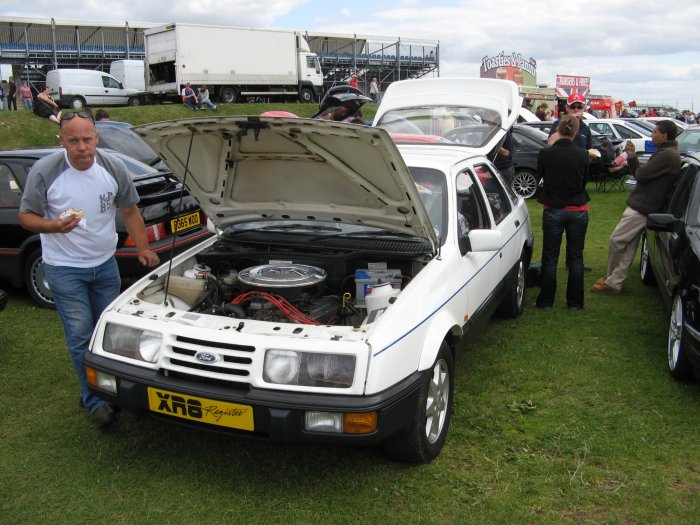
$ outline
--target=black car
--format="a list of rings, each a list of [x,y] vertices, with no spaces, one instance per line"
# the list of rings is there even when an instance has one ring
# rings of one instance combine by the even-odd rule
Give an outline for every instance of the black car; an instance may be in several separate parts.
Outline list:
[[[20,225],[18,215],[20,201],[30,168],[39,159],[60,150],[59,148],[0,150],[0,280],[7,280],[17,287],[26,286],[32,298],[42,307],[53,307],[53,296],[45,280],[39,235],[25,229]],[[168,260],[173,253],[177,254],[193,246],[211,234],[206,230],[206,218],[193,198],[182,191],[182,186],[169,172],[161,172],[125,155],[112,152],[121,158],[130,172],[141,200],[139,205],[146,227],[151,249],[157,253],[162,261]],[[121,275],[124,280],[132,280],[150,271],[138,262],[138,253],[118,212],[117,217],[118,241],[116,255]]]
[[[99,136],[98,147],[103,149],[106,148],[122,153],[154,168],[160,171],[169,171],[169,169],[160,157],[137,135],[132,130],[133,126],[129,123],[118,121],[96,121],[95,123]]]
[[[532,197],[536,194],[539,182],[537,175],[537,160],[540,151],[548,146],[547,140],[548,134],[526,124],[515,124],[513,127],[512,138],[514,150],[513,157],[515,173],[511,185],[514,192],[518,195],[526,199]]]
[[[663,213],[650,214],[647,219],[647,229],[642,239],[640,266],[641,279],[646,284],[657,284],[664,302],[670,312],[667,348],[669,369],[672,376],[679,380],[691,378],[694,374],[700,378],[700,178],[698,174],[700,166],[700,156],[684,156],[684,165],[669,202]]]

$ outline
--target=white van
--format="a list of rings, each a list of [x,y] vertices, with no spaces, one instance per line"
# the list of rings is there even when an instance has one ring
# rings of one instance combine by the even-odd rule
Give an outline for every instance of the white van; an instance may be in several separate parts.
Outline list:
[[[109,74],[100,71],[79,69],[58,69],[47,72],[46,84],[50,89],[51,95],[60,106],[80,109],[86,106],[117,105],[137,105],[141,102],[138,97],[140,92],[134,89],[125,88],[119,81]]]
[[[141,92],[145,91],[145,72],[143,60],[117,60],[110,63],[110,74],[118,80],[126,88],[134,89]]]

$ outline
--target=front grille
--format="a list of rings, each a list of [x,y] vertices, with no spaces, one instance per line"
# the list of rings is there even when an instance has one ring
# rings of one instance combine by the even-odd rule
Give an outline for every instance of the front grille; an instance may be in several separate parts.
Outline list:
[[[170,372],[175,372],[179,375],[193,381],[205,381],[214,380],[226,382],[233,381],[238,382],[247,381],[253,361],[254,354],[256,350],[253,346],[198,339],[182,336],[175,336],[176,344],[166,347],[162,373],[171,376]],[[213,362],[206,362],[198,360],[196,356],[200,351],[217,356],[217,360]]]

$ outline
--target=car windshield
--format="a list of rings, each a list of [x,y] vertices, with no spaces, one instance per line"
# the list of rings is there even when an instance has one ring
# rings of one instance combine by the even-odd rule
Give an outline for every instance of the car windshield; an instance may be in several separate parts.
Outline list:
[[[111,149],[120,152],[149,165],[158,170],[168,170],[168,168],[162,160],[144,141],[131,130],[131,126],[125,123],[109,122],[96,122],[99,136],[98,147]]]
[[[678,151],[682,153],[695,153],[700,152],[700,129],[694,129],[692,130],[688,129],[679,134],[677,138],[678,146]]]
[[[456,144],[471,147],[480,147],[486,144],[497,133],[501,126],[500,114],[492,110],[478,107],[448,106],[425,106],[399,109],[390,111],[383,115],[377,125],[393,134],[429,135],[434,137],[448,140],[433,142],[440,144]]]

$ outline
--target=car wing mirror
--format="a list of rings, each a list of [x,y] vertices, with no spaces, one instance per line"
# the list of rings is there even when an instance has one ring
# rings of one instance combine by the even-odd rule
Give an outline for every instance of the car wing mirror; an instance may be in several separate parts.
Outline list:
[[[476,252],[481,252],[496,251],[501,249],[503,244],[501,232],[497,230],[483,229],[471,230],[468,235],[469,251]]]
[[[647,216],[646,228],[654,231],[671,232],[675,231],[677,226],[680,221],[671,214],[661,213],[654,213]]]

